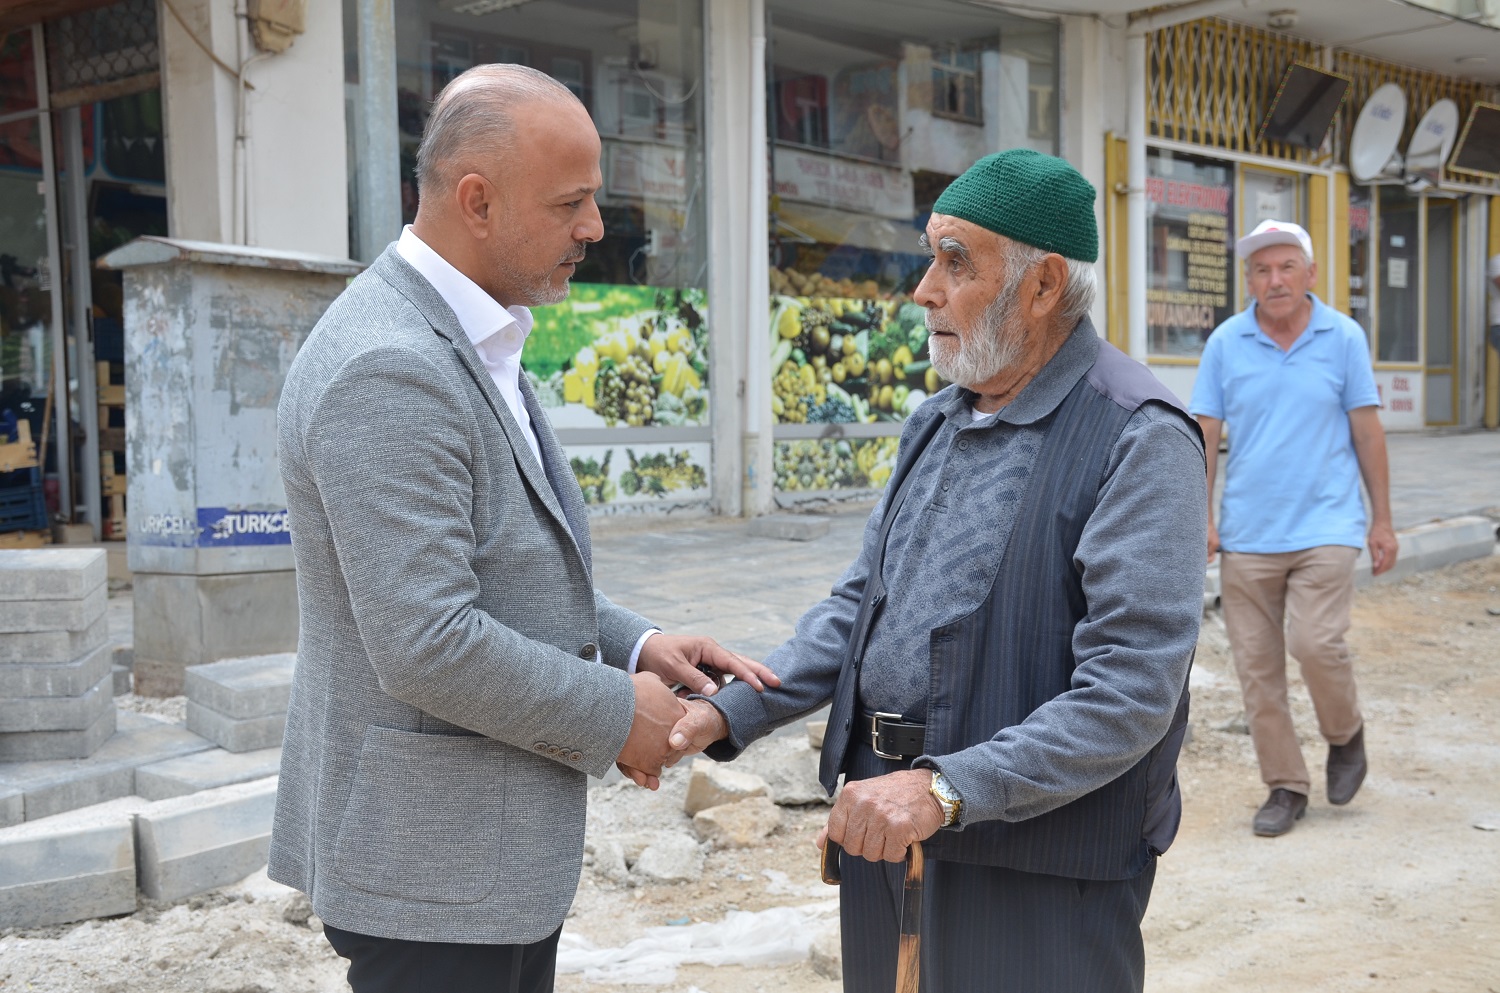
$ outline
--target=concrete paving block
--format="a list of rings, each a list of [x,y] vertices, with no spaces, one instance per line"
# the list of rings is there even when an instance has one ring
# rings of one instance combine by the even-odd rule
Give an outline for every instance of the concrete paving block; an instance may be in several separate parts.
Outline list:
[[[113,683],[113,692],[115,696],[120,696],[130,694],[133,688],[133,675],[130,669],[119,665],[113,665],[111,671],[111,675]]]
[[[63,600],[79,600],[107,582],[107,555],[101,548],[56,548],[0,550],[0,601]]]
[[[83,695],[110,672],[112,653],[109,646],[101,645],[77,659],[53,663],[0,665],[0,700],[11,698],[53,696],[63,697]]]
[[[157,801],[278,775],[282,748],[275,747],[239,753],[216,748],[140,767],[135,773],[135,793],[149,800]]]
[[[0,830],[0,927],[36,927],[134,912],[137,903],[133,820],[128,812],[117,810],[80,822],[22,824]]]
[[[24,795],[22,791],[12,786],[0,783],[0,829],[24,821]]]
[[[82,631],[105,615],[107,608],[107,587],[102,584],[80,598],[68,600],[0,600],[0,632]]]
[[[189,699],[186,706],[186,725],[189,730],[213,742],[228,751],[237,753],[281,746],[286,723],[286,713],[242,719],[231,718]]]
[[[77,731],[92,727],[106,711],[114,709],[113,674],[106,673],[104,677],[82,694],[70,696],[34,696],[0,699],[0,732]]]
[[[81,760],[19,762],[2,767],[7,786],[25,793],[25,815],[29,821],[131,795],[134,791],[136,768],[211,748],[211,744],[177,724],[166,723],[131,712],[118,712],[118,731],[89,758]]]
[[[229,659],[185,669],[184,692],[189,700],[229,718],[243,719],[285,714],[288,708],[295,657],[294,652]]]
[[[1356,585],[1362,586],[1374,582],[1388,582],[1397,581],[1418,572],[1437,568],[1457,562],[1490,556],[1495,550],[1495,523],[1488,518],[1480,516],[1462,516],[1416,526],[1398,532],[1399,549],[1395,567],[1378,577],[1372,577],[1368,551],[1363,551],[1356,563]]]
[[[808,541],[820,538],[829,533],[831,525],[827,519],[808,515],[788,514],[772,514],[753,518],[748,527],[748,533],[754,537],[799,541]]]
[[[106,612],[80,631],[54,630],[50,631],[0,632],[0,666],[15,664],[50,664],[70,662],[83,656],[107,642],[109,630],[108,616]]]
[[[266,864],[275,802],[276,778],[270,778],[162,801],[140,811],[135,819],[138,880],[142,893],[155,900],[176,900],[237,881]]]
[[[21,763],[35,761],[86,759],[91,756],[115,733],[117,725],[116,712],[110,695],[109,704],[92,724],[85,728],[76,730],[44,730],[0,733],[0,761]]]

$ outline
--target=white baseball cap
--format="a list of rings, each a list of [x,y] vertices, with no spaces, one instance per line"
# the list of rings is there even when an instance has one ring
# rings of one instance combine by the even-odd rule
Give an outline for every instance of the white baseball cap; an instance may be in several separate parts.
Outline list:
[[[1314,258],[1313,243],[1307,231],[1299,225],[1294,223],[1272,219],[1263,221],[1248,235],[1238,240],[1235,245],[1237,258],[1247,259],[1261,249],[1275,245],[1286,244],[1299,246],[1310,260]]]

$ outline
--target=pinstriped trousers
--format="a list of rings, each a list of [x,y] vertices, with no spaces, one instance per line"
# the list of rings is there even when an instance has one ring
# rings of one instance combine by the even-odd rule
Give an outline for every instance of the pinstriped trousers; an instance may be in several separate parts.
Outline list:
[[[1154,880],[1155,861],[1133,880],[1096,882],[928,859],[925,866],[921,952],[923,993],[976,993],[980,991],[1027,993],[1140,993],[1144,984],[1144,950],[1140,929]],[[845,854],[842,861],[841,910],[843,983],[846,993],[885,993],[894,989],[904,881],[904,864],[869,861]],[[849,780],[869,778],[909,767],[911,763],[879,759],[867,743],[850,745]]]

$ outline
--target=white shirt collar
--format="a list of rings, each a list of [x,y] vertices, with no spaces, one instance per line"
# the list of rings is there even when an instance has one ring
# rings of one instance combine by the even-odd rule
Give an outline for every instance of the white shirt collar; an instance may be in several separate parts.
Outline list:
[[[506,308],[419,238],[407,224],[397,243],[397,252],[434,287],[454,312],[467,336],[484,357],[499,359],[519,355],[533,325],[533,316],[528,308],[521,306]],[[494,341],[488,341],[504,329],[514,333],[502,335]]]

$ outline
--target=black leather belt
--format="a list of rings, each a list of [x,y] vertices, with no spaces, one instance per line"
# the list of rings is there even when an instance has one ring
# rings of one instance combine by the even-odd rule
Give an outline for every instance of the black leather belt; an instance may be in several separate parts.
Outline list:
[[[901,714],[877,713],[861,714],[861,731],[877,756],[889,760],[897,760],[911,758],[924,754],[925,734],[925,724],[904,721]]]

